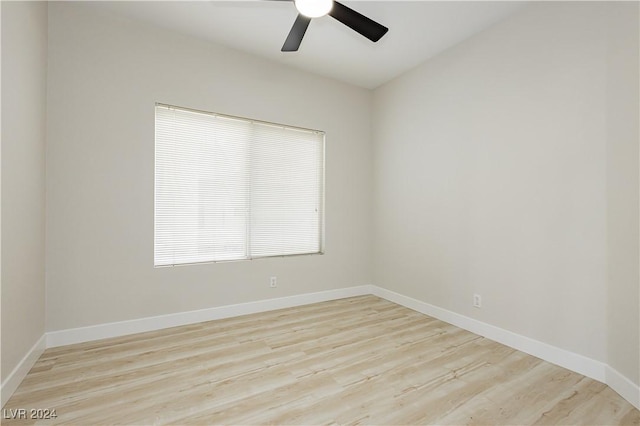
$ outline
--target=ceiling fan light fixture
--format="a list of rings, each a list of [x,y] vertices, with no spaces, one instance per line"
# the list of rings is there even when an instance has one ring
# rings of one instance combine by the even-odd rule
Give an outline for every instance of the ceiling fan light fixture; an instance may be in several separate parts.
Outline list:
[[[331,11],[333,4],[333,0],[295,0],[295,5],[299,13],[310,18],[314,18],[321,17],[327,14]]]

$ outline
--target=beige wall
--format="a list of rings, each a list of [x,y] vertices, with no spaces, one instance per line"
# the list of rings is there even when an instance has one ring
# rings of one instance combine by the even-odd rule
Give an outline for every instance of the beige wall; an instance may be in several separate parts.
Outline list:
[[[639,163],[639,89],[639,6],[636,1],[611,5],[609,13],[607,71],[607,227],[608,281],[608,364],[635,383],[640,385],[640,302],[638,233],[639,229],[639,187],[638,183]]]
[[[534,3],[513,17],[472,38],[376,90],[374,97],[374,284],[547,343],[612,365],[637,383],[638,334],[637,175],[637,30],[633,38],[633,19],[622,19],[635,5],[619,5],[618,13],[609,19],[609,7],[602,3]],[[483,306],[480,310],[471,306],[473,293],[482,294]],[[618,81],[618,65],[626,61],[633,65],[624,71],[624,81]],[[631,37],[631,43],[613,46],[607,43],[620,37]],[[630,116],[612,121],[611,114],[623,109]],[[633,94],[622,93],[630,81]],[[608,34],[620,24],[620,34]]]
[[[1,205],[2,211],[1,242],[2,246],[1,261],[1,330],[2,336],[1,367],[3,383],[33,345],[42,337],[45,327],[45,254],[44,250],[45,230],[45,164],[47,36],[47,4],[39,2],[2,2],[2,46],[2,110]]]
[[[104,14],[97,14],[81,3],[52,3],[49,8],[49,61],[47,183],[47,330],[57,330],[366,284],[370,284],[371,172],[370,124],[371,92],[315,76],[208,43]],[[308,256],[153,269],[154,111],[155,101],[326,131],[326,255]],[[269,276],[278,276],[278,288],[269,289]]]

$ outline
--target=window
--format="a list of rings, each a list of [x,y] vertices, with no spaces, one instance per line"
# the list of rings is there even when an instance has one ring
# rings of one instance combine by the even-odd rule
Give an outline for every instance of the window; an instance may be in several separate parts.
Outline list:
[[[323,235],[324,133],[322,132],[157,104],[155,119],[155,215],[154,266],[247,259],[262,257],[323,253]]]

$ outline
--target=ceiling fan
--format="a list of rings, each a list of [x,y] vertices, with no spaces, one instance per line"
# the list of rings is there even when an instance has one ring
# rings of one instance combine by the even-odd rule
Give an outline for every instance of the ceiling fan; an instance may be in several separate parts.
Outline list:
[[[388,28],[376,22],[354,10],[334,0],[294,0],[295,6],[299,13],[289,33],[281,50],[283,52],[290,52],[297,51],[300,45],[312,18],[316,18],[328,15],[341,22],[370,40],[376,42],[387,33]]]

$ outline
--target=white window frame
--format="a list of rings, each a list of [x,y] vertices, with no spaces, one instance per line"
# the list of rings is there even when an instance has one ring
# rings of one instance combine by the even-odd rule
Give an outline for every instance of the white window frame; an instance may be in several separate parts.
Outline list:
[[[164,104],[155,103],[154,188],[154,266],[158,267],[249,260],[270,257],[282,257],[324,254],[325,210],[325,133],[321,131]],[[230,258],[213,254],[175,254],[182,250],[190,253],[201,250],[201,236],[204,232],[207,207],[214,205],[213,210],[220,207],[200,200],[202,188],[216,187],[216,180],[207,181],[207,177],[199,174],[201,169],[207,175],[207,168],[187,167],[184,173],[175,171],[181,167],[183,171],[190,160],[180,163],[181,158],[189,158],[197,164],[207,160],[194,160],[199,154],[197,142],[209,156],[217,149],[219,156],[229,155],[229,149],[209,147],[225,139],[213,131],[210,143],[202,136],[210,134],[197,125],[208,120],[215,126],[241,126],[229,138],[226,146],[234,153],[235,136],[242,140],[242,146],[231,162],[248,162],[241,172],[226,176],[231,180],[240,173],[243,186],[237,193],[240,207],[231,209],[232,217],[245,222],[244,240],[245,248],[243,256],[238,255],[240,248]],[[200,136],[191,136],[192,127],[185,132],[178,131],[180,124],[170,128],[169,114],[182,115],[188,121],[193,116]],[[179,204],[178,200],[186,199],[194,212],[197,208],[198,224],[191,214],[172,216],[173,208]],[[301,177],[301,185],[309,185],[309,193],[296,192],[297,179],[281,179],[280,172],[289,171]],[[226,206],[228,200],[222,195],[210,199]],[[233,238],[240,239],[239,227],[231,226]],[[224,161],[213,157],[210,157],[219,168],[224,168]],[[296,150],[302,151],[295,162],[288,159]],[[188,223],[186,232],[179,231],[183,219]],[[186,182],[189,191],[179,192],[182,181]],[[302,229],[300,238],[293,238],[297,228]],[[187,155],[180,151],[187,145]],[[297,222],[287,222],[292,215]],[[283,216],[277,216],[274,221],[274,210]],[[277,198],[273,193],[281,194],[282,201]],[[210,236],[209,244],[217,237]],[[256,176],[265,178],[256,182]],[[272,247],[269,238],[275,238]],[[317,224],[312,218],[317,214]],[[221,229],[220,223],[212,225]],[[307,150],[311,154],[306,159]]]

